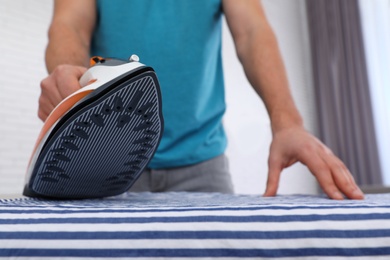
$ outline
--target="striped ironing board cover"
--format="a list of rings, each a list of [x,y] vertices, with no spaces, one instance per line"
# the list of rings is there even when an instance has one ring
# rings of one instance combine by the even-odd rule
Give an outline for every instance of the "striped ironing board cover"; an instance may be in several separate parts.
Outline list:
[[[231,195],[182,192],[178,193],[130,193],[116,197],[92,200],[66,201],[55,201],[25,198],[0,200],[0,258],[16,257],[20,259],[103,259],[111,258],[120,259],[209,259],[213,258],[226,259],[244,258],[249,259],[348,259],[353,256],[357,259],[390,259],[390,194],[368,195],[364,201],[334,201],[320,196],[298,195],[288,195],[271,198],[264,198],[258,195]]]

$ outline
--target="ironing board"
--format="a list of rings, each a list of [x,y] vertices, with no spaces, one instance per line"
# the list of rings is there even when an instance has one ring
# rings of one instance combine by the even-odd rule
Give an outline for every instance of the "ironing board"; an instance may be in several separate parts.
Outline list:
[[[127,193],[119,196],[102,199],[76,200],[49,200],[32,198],[4,199],[0,200],[0,258],[37,259],[104,259],[108,258],[123,259],[208,259],[212,258],[227,259],[245,258],[250,259],[350,259],[350,257],[384,259],[390,259],[390,194],[368,195],[364,201],[334,201],[322,196],[294,195],[265,198],[258,195],[228,195],[213,193]]]

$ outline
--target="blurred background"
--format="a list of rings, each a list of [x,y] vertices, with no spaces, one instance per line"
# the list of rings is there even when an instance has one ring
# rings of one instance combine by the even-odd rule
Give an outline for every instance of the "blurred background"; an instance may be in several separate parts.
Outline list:
[[[388,158],[390,154],[390,99],[389,72],[390,52],[388,48],[390,41],[390,0],[307,0],[262,0],[267,16],[276,34],[285,64],[294,99],[305,121],[306,128],[327,143],[350,167],[361,185],[380,187],[390,184],[390,166]],[[26,0],[5,0],[0,2],[0,106],[0,195],[22,193],[27,164],[42,123],[37,116],[40,82],[47,74],[44,62],[44,53],[47,42],[47,31],[51,20],[53,4],[51,0],[32,1]],[[270,123],[263,104],[248,83],[236,55],[230,33],[224,22],[223,48],[226,88],[227,111],[224,121],[229,140],[228,154],[236,192],[243,194],[262,194],[266,184],[268,151],[271,140]],[[283,171],[279,194],[315,194],[319,192],[316,182],[305,166],[299,163]]]

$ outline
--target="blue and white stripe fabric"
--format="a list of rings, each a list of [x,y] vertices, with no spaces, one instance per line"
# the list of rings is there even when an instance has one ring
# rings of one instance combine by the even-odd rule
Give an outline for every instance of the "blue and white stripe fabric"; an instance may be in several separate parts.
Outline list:
[[[27,198],[6,200],[0,200],[0,258],[37,259],[105,259],[109,258],[122,259],[209,259],[213,258],[226,259],[273,259],[277,258],[290,259],[356,259],[390,259],[390,194],[370,195],[363,201],[335,201],[318,196],[299,195],[268,198],[251,195],[233,195],[194,193],[131,193],[105,199],[70,201],[53,201]]]

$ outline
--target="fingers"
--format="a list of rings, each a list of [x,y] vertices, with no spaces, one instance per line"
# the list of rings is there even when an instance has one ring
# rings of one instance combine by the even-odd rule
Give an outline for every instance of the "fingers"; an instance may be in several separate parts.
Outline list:
[[[342,193],[346,195],[347,198],[352,199],[364,199],[364,194],[356,184],[350,172],[347,168],[342,161],[332,154],[322,157],[331,170],[333,180],[335,184]]]
[[[41,94],[39,100],[39,104],[38,117],[44,122],[48,116],[55,107],[64,99],[68,96],[76,91],[81,88],[79,83],[79,79],[83,74],[86,70],[86,68],[77,66],[67,65],[61,65],[56,68],[50,75],[41,82]]]
[[[39,118],[43,121],[45,121],[47,117],[54,108],[62,99],[62,98],[59,92],[54,79],[51,75],[43,80],[42,81],[40,87],[41,85],[41,95],[39,99],[39,107],[38,114]]]
[[[328,150],[321,148],[315,153],[305,154],[306,158],[302,158],[302,162],[307,165],[309,169],[317,179],[322,189],[330,198],[340,200],[344,198],[343,193],[347,198],[354,199],[363,199],[364,195],[358,187],[355,182],[351,174],[342,162],[334,155]]]
[[[270,150],[269,165],[269,170],[266,190],[263,196],[272,196],[276,195],[277,190],[282,169],[291,165],[297,161],[299,161],[307,166],[311,172],[316,178],[323,191],[331,198],[340,200],[344,198],[344,194],[347,198],[354,199],[363,199],[364,195],[356,184],[352,175],[342,161],[338,158],[321,142],[316,138],[301,128],[295,128],[287,130],[282,130],[275,134]]]
[[[338,200],[342,200],[344,198],[338,187],[336,185],[333,179],[332,175],[332,171],[329,167],[318,154],[314,153],[315,154],[312,154],[310,159],[306,160],[303,160],[304,162],[312,173],[316,178],[317,179],[319,184],[323,191],[327,194],[329,198]]]
[[[270,196],[275,196],[277,192],[279,184],[280,177],[282,169],[283,169],[281,160],[280,160],[276,158],[271,155],[268,161],[268,167],[269,167],[267,183],[266,190],[263,196],[267,197]]]
[[[54,74],[53,76],[56,82],[55,82],[57,86],[58,91],[61,96],[62,100],[68,96],[76,91],[81,88],[79,81],[80,78],[86,70],[86,68],[76,66],[66,65],[61,65],[63,66],[58,66],[53,73]]]

